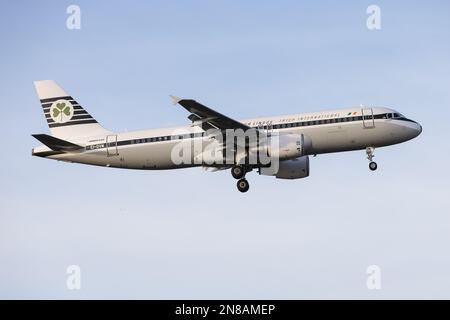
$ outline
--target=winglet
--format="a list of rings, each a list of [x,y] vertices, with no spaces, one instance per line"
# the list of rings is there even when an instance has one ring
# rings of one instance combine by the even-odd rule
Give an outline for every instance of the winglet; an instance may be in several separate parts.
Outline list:
[[[175,105],[179,103],[182,99],[178,97],[171,95],[169,96],[173,99],[172,100],[173,105]]]

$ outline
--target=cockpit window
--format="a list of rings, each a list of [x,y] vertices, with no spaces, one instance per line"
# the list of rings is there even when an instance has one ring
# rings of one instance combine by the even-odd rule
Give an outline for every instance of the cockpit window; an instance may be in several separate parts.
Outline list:
[[[387,116],[388,119],[392,118],[392,114],[390,113],[388,113]]]

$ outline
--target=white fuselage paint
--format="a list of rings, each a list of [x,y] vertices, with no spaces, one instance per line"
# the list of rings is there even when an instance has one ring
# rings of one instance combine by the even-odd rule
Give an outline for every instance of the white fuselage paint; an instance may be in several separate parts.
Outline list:
[[[172,162],[171,153],[173,146],[180,142],[180,140],[173,140],[144,143],[129,144],[120,146],[121,141],[146,139],[151,137],[170,136],[180,133],[199,133],[203,131],[197,126],[189,126],[117,133],[112,133],[109,137],[103,136],[87,137],[80,139],[74,139],[70,141],[86,147],[88,149],[75,152],[71,152],[47,156],[48,158],[65,161],[102,166],[135,169],[172,169],[199,166],[202,164],[176,165]],[[422,129],[419,124],[411,120],[402,120],[387,118],[320,124],[274,129],[273,132],[303,134],[311,141],[311,147],[307,150],[307,154],[320,154],[364,149],[368,147],[381,147],[400,143],[411,139],[419,135]],[[286,123],[310,121],[329,120],[335,118],[344,118],[354,116],[361,116],[362,108],[349,108],[312,113],[239,120],[243,123],[253,127],[270,123],[272,126]],[[370,114],[377,115],[396,112],[395,110],[381,107],[365,108],[363,109]],[[116,153],[115,148],[106,148],[101,146],[106,144],[107,139],[114,140],[116,136],[119,143]],[[33,154],[37,155],[50,150],[44,145],[33,149]],[[88,150],[91,146],[99,146],[97,149]]]

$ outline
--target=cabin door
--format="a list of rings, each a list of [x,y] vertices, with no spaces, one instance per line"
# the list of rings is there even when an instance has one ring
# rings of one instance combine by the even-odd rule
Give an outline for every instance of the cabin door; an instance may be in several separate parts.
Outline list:
[[[108,135],[107,137],[106,135],[106,140],[107,156],[115,156],[119,155],[117,145],[117,135]]]
[[[362,114],[363,128],[374,128],[375,126],[374,120],[373,109],[371,108],[362,108],[361,111]]]

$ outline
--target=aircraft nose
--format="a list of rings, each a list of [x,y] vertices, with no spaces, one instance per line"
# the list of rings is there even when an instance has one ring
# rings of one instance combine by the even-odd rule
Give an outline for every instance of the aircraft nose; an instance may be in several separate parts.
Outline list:
[[[414,137],[416,137],[421,134],[422,130],[422,127],[418,122],[414,121],[415,124],[415,128],[413,129],[414,133]]]
[[[422,130],[422,126],[418,123],[416,122],[418,134],[417,135],[421,134]]]

